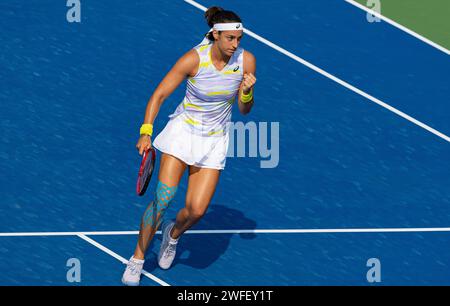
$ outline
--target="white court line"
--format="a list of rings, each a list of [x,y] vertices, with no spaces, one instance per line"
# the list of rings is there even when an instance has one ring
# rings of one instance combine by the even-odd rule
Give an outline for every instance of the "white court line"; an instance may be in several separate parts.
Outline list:
[[[435,227],[433,228],[352,228],[330,229],[246,229],[224,230],[190,230],[184,233],[186,234],[298,234],[321,233],[387,233],[410,232],[450,232],[450,227]],[[92,231],[90,232],[38,232],[6,233],[0,233],[0,237],[22,237],[45,236],[83,236],[90,235],[88,236],[103,235],[137,235],[139,231]],[[155,234],[161,234],[160,230]]]
[[[124,264],[128,264],[128,260],[127,260],[116,253],[88,237],[83,234],[78,234],[77,236],[91,244],[98,248],[104,252],[120,261]],[[142,274],[163,286],[170,286],[170,285],[152,274],[144,270],[142,270]]]
[[[396,27],[405,32],[422,41],[443,52],[447,54],[448,55],[450,55],[450,50],[449,50],[442,46],[430,40],[411,30],[394,21],[367,7],[355,1],[351,0],[345,0],[346,2],[355,6],[362,10],[363,10],[379,18],[395,27]]]
[[[390,233],[399,232],[450,232],[450,227],[448,228],[387,228],[355,229],[299,229],[276,229],[234,230],[197,230],[185,233],[192,234],[240,234],[244,233],[265,234],[293,234],[300,233],[298,234],[319,233],[375,233],[392,232]]]
[[[309,68],[330,79],[352,91],[360,95],[385,108],[399,116],[434,134],[450,143],[450,137],[438,131],[416,119],[391,106],[359,89],[312,64],[290,52],[286,50],[245,28],[244,31],[245,33],[261,42]],[[199,4],[192,0],[183,0],[186,2],[200,9],[201,10],[206,11],[207,8]]]
[[[97,235],[131,235],[138,234],[138,231],[95,231],[91,232],[39,232],[5,233],[0,233],[0,237],[13,237],[40,236],[71,236],[86,235],[90,236]]]

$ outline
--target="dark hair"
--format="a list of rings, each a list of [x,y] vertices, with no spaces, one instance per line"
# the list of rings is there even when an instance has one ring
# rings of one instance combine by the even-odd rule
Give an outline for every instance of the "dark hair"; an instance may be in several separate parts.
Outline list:
[[[211,28],[217,23],[225,23],[242,22],[239,16],[233,12],[225,10],[220,7],[214,6],[214,7],[207,8],[209,9],[205,12],[205,18],[209,27]],[[208,34],[207,38],[212,41],[214,41],[214,37],[212,32]]]

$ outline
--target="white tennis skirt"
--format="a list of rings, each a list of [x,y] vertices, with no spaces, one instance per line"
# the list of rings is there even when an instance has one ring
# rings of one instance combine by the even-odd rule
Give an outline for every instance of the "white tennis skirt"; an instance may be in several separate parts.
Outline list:
[[[182,116],[178,116],[170,119],[163,130],[157,136],[153,141],[152,145],[158,150],[164,153],[174,156],[187,164],[202,168],[209,168],[223,170],[225,166],[227,153],[229,142],[229,137],[228,133],[224,135],[207,137],[194,134],[189,131],[182,120]]]

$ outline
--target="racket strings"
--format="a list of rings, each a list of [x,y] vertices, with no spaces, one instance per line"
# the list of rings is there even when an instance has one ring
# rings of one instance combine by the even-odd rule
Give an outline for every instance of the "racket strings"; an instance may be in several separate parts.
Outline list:
[[[144,195],[149,183],[154,169],[154,165],[156,157],[156,153],[155,153],[154,149],[150,149],[149,151],[145,152],[143,157],[139,171],[137,185],[137,194],[141,196]]]

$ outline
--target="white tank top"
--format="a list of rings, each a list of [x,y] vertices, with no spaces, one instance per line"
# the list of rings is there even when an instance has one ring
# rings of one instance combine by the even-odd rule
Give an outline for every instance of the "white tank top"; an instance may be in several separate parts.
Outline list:
[[[211,50],[212,44],[196,46],[194,49],[199,53],[200,61],[197,74],[193,77],[188,77],[186,94],[183,100],[169,117],[172,118],[179,116],[181,120],[185,123],[186,128],[197,135],[206,136],[221,136],[227,133],[228,124],[231,120],[231,110],[243,78],[243,48],[238,48],[234,53],[227,64],[220,72],[213,64],[211,58]]]

